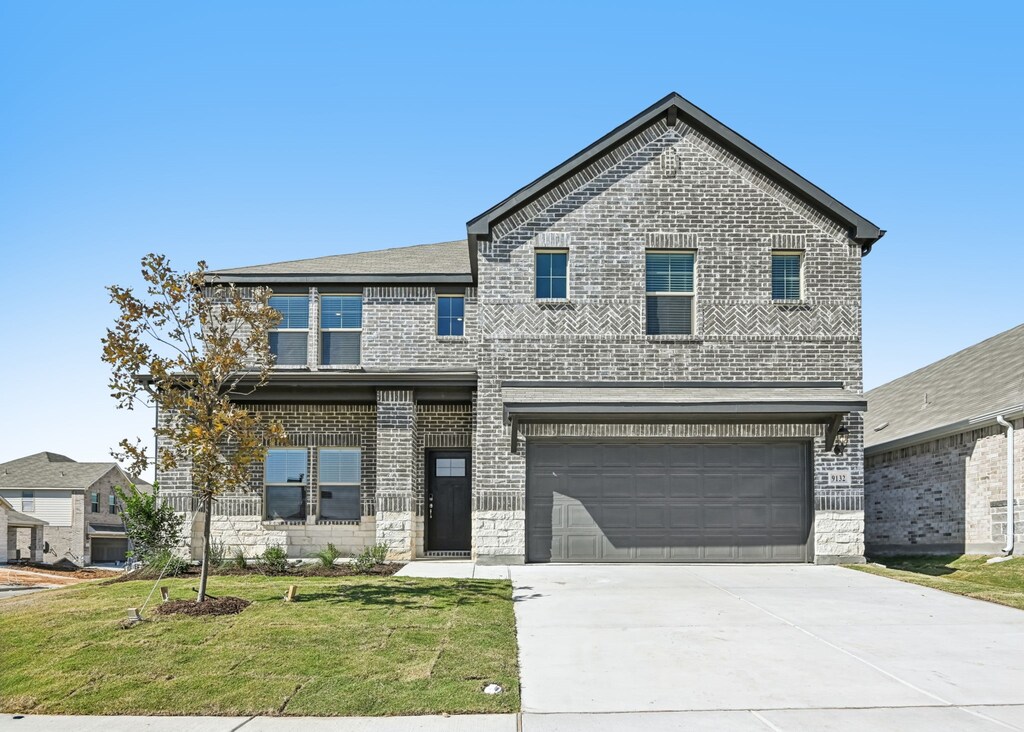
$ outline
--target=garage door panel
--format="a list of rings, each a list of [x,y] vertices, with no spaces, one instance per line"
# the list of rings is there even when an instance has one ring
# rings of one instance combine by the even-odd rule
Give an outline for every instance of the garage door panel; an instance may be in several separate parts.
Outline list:
[[[602,476],[596,473],[577,473],[567,472],[558,491],[569,497],[581,500],[588,498],[599,498],[602,494]]]
[[[709,445],[703,445],[703,459],[702,463],[704,467],[712,468],[719,467],[732,467],[735,465],[734,450],[734,445],[707,444]]]
[[[750,562],[801,562],[809,559],[810,509],[808,451],[805,443],[610,443],[569,441],[562,443],[527,443],[527,557],[529,561]],[[543,464],[535,459],[535,450],[542,445]]]
[[[674,499],[693,498],[695,499],[701,497],[701,478],[698,474],[688,473],[676,473],[669,476],[669,496]]]
[[[639,504],[634,507],[635,523],[635,528],[640,529],[666,529],[669,516],[664,505],[653,505]]]
[[[627,473],[612,472],[614,473],[604,473],[599,477],[601,487],[600,494],[605,499],[628,498],[633,498],[635,493],[634,482],[634,475]]]
[[[669,494],[669,476],[664,473],[654,474],[646,473],[642,473],[635,476],[635,489],[636,497],[642,499],[661,499],[666,498]]]

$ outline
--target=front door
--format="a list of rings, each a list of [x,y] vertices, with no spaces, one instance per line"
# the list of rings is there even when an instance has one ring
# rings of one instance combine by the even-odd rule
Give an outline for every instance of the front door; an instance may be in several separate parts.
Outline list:
[[[470,551],[471,544],[471,468],[469,451],[433,451],[428,454],[427,467],[428,475],[426,534],[427,551]]]

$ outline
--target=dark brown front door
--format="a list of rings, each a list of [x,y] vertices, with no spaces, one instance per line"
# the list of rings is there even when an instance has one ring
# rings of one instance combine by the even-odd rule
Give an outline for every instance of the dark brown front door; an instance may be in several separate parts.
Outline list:
[[[427,462],[428,478],[426,537],[427,551],[469,551],[471,546],[471,467],[469,451],[434,451],[429,453]]]

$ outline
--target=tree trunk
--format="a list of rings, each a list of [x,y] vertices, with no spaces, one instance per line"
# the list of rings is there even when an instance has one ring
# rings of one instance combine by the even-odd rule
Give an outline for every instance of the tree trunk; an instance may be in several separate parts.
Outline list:
[[[203,602],[206,598],[207,581],[209,572],[209,554],[211,531],[212,499],[208,496],[203,498],[204,521],[203,528],[203,538],[201,562],[201,572],[198,591],[197,602]]]

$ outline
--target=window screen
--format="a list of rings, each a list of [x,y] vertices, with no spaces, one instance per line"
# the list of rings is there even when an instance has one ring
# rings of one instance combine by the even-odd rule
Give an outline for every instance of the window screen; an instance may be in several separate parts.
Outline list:
[[[265,516],[270,519],[301,520],[306,516],[304,500],[307,477],[307,451],[303,449],[272,449],[267,451],[265,462]]]
[[[274,296],[269,299],[269,304],[282,315],[281,321],[269,334],[269,343],[271,352],[275,357],[278,365],[305,365],[307,361],[307,347],[309,320],[308,314],[309,300],[306,295],[299,296]]]
[[[772,253],[772,300],[800,300],[802,295],[801,290],[801,255],[797,253]]]
[[[362,295],[327,295],[321,297],[320,306],[321,350],[321,363],[328,365],[358,365],[360,361],[362,306]]]
[[[536,263],[536,299],[565,299],[567,295],[567,265],[568,251],[539,251],[535,253]]]
[[[695,254],[691,252],[647,252],[646,257],[646,313],[647,333],[654,335],[688,335],[693,333],[693,307]]]
[[[319,516],[323,519],[359,521],[361,513],[360,504],[361,451],[357,449],[322,449],[319,453],[319,468],[318,472],[320,496]]]
[[[437,300],[437,335],[442,336],[464,336],[464,296],[439,296]]]

